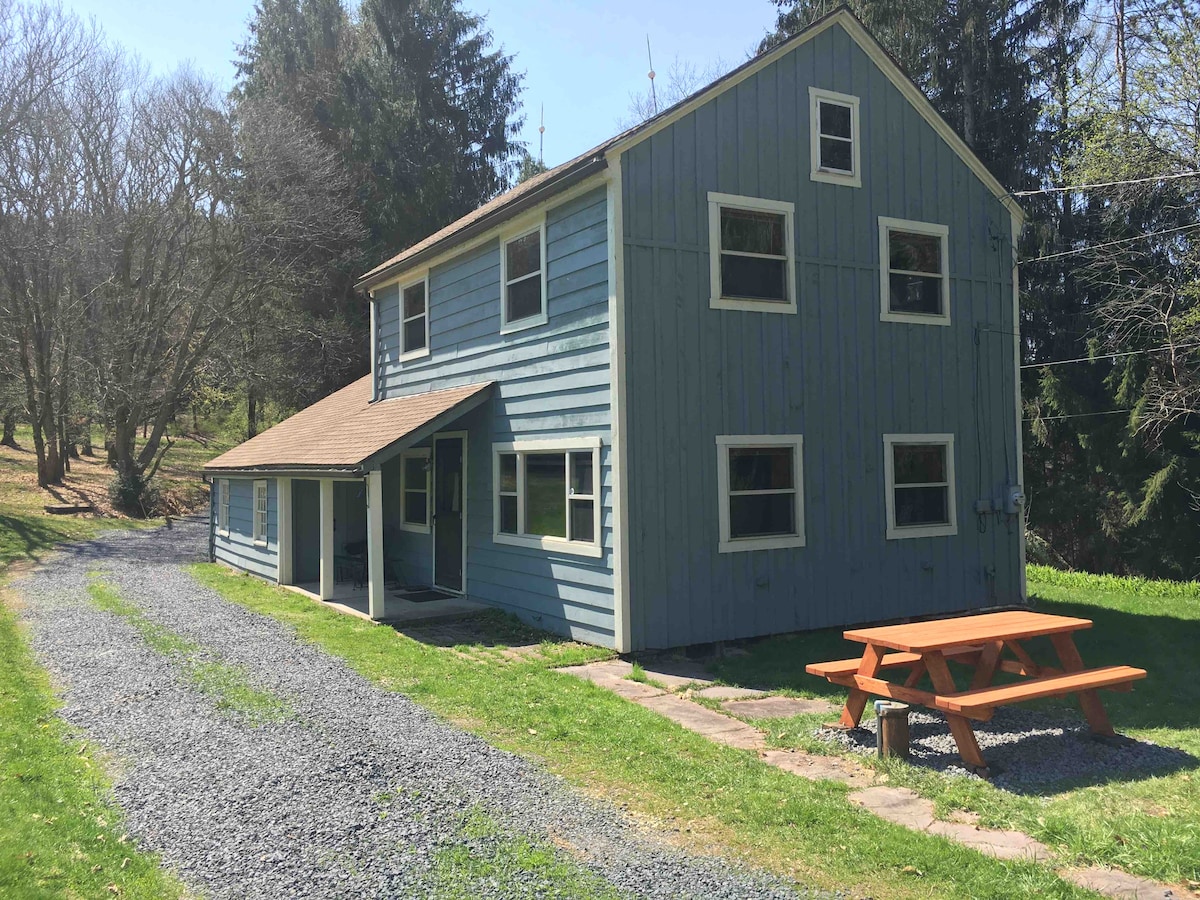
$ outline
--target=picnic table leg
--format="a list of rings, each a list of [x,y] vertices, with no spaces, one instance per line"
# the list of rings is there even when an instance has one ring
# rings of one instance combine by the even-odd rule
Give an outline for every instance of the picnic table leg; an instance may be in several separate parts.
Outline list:
[[[1078,691],[1079,701],[1092,732],[1099,735],[1111,737],[1116,734],[1096,690]],[[1081,657],[1072,637],[1069,633],[1050,635],[1064,672],[1075,672],[1083,670],[1084,666]]]
[[[994,677],[1004,645],[1004,641],[995,641],[985,644],[976,667],[970,687],[973,690],[980,689],[990,686]]]
[[[851,688],[837,727],[849,729],[857,727],[860,721],[869,697],[867,693],[856,688]],[[875,678],[880,669],[884,653],[883,649],[867,643],[864,650],[863,656],[858,669],[857,674]]]
[[[980,749],[970,721],[964,717],[946,713],[947,720],[961,757],[967,765],[977,770],[987,770],[987,764]],[[941,694],[955,693],[957,689],[944,657],[938,650],[923,655],[927,671],[936,693]]]

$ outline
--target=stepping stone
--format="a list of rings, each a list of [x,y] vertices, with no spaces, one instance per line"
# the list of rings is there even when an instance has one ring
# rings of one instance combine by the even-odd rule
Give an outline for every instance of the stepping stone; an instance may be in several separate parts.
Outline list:
[[[605,683],[610,681],[623,679],[632,672],[632,664],[619,659],[612,659],[583,665],[560,668],[557,671],[597,683]]]
[[[696,695],[705,698],[723,700],[739,700],[750,698],[762,697],[764,691],[748,688],[725,686],[712,686],[696,691]]]
[[[716,742],[745,749],[755,749],[762,746],[764,741],[762,734],[752,727],[694,703],[671,695],[660,695],[639,700],[640,705],[659,713],[687,729]]]
[[[655,686],[626,679],[613,678],[615,679],[594,682],[600,686],[606,688],[620,696],[630,700],[637,701],[650,697],[665,696],[664,691]]]
[[[734,699],[722,704],[722,708],[731,714],[751,718],[784,718],[807,713],[819,713],[824,714],[836,711],[837,707],[825,700],[801,699],[776,696],[771,696],[758,699]]]
[[[1168,886],[1117,870],[1095,867],[1059,871],[1060,875],[1080,886],[1114,898],[1125,900],[1162,900],[1187,896],[1183,893],[1177,893]]]
[[[886,820],[905,827],[943,837],[999,859],[1022,859],[1045,860],[1052,858],[1050,850],[1043,844],[1020,832],[988,829],[960,822],[939,821],[935,817],[933,803],[909,789],[880,786],[875,786],[850,794],[849,800]]]
[[[766,763],[782,770],[813,781],[826,780],[838,781],[854,787],[866,787],[874,781],[874,775],[864,767],[850,759],[812,754],[800,751],[768,750],[760,753],[760,758]]]
[[[690,685],[711,686],[712,682],[710,674],[702,667],[687,661],[666,660],[648,664],[643,664],[643,669],[647,678],[663,685],[669,690],[675,691]]]

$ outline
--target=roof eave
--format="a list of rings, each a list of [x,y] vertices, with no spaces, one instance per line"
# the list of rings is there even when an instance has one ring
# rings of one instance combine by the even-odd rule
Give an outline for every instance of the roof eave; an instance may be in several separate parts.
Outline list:
[[[603,150],[599,150],[533,190],[499,206],[495,210],[415,254],[393,264],[377,268],[361,278],[354,286],[357,291],[367,291],[409,269],[413,268],[459,244],[485,233],[499,224],[539,204],[607,167],[608,163]]]

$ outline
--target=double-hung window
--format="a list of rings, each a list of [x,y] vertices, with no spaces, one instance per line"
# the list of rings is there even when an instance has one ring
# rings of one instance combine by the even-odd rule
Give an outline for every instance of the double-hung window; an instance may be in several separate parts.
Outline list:
[[[805,546],[803,490],[803,440],[801,435],[725,435],[716,437],[718,472],[720,553]]]
[[[540,224],[503,241],[501,247],[501,271],[502,293],[501,301],[502,333],[544,324],[547,320],[547,287],[545,249],[545,224],[543,220]]]
[[[401,359],[412,359],[429,355],[429,312],[428,303],[429,285],[427,276],[401,288],[400,295],[400,311]]]
[[[494,445],[494,523],[493,538],[496,543],[551,549],[600,558],[600,441],[597,437],[556,441],[532,441]]]
[[[415,448],[403,452],[401,456],[400,488],[401,492],[401,526],[403,530],[429,534],[430,524],[431,466],[429,448]]]
[[[957,533],[953,438],[951,434],[884,434],[885,498],[887,520],[886,537],[892,539],[953,535]]]
[[[253,484],[253,515],[252,524],[253,540],[255,544],[263,545],[267,544],[268,516],[268,482],[264,480],[255,480]]]
[[[945,225],[879,217],[881,320],[923,324],[950,325],[948,255],[948,229]]]
[[[853,96],[810,87],[811,123],[811,179],[816,181],[861,187],[859,117],[859,98]]]
[[[710,308],[789,313],[797,312],[794,224],[794,203],[709,192]]]
[[[217,533],[224,536],[229,536],[230,495],[229,480],[222,478],[217,481],[218,496],[217,501]]]

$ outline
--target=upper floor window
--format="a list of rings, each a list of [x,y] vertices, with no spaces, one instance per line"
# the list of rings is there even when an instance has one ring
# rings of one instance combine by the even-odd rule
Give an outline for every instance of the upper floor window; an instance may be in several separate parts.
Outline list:
[[[952,535],[957,533],[953,442],[952,434],[884,434],[885,471],[886,537],[890,539]]]
[[[881,320],[938,325],[950,325],[948,257],[948,229],[945,225],[879,217],[881,308]]]
[[[711,308],[796,313],[795,243],[794,238],[794,203],[709,192],[709,195]]]
[[[803,440],[801,435],[717,436],[720,553],[805,546],[803,495]]]
[[[502,333],[543,324],[547,321],[547,293],[545,255],[545,224],[543,220],[540,224],[502,242],[501,250],[502,316]]]
[[[596,557],[601,556],[600,536],[599,469],[600,441],[597,437],[494,445],[494,519],[493,540],[498,543],[549,549]]]
[[[859,117],[859,97],[809,87],[811,110],[811,176],[813,180],[857,187],[861,187]]]
[[[428,296],[429,292],[428,277],[424,276],[421,280],[402,287],[400,305],[401,359],[409,359],[429,355],[429,321]]]
[[[252,524],[253,540],[255,544],[267,544],[268,516],[268,484],[266,480],[255,480],[253,484],[253,517]]]

